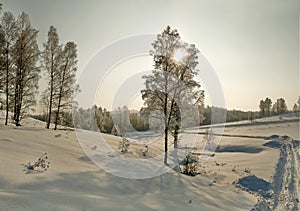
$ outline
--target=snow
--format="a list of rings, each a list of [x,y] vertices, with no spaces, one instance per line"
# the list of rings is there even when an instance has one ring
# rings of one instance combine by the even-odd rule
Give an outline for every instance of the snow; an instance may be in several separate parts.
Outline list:
[[[100,145],[95,148],[93,142],[79,143],[75,131],[71,130],[44,130],[45,123],[27,117],[22,123],[23,127],[16,127],[12,125],[4,126],[0,117],[0,210],[143,210],[250,210],[255,207],[269,207],[279,210],[291,209],[294,205],[298,204],[299,193],[298,188],[299,176],[297,144],[291,144],[292,140],[299,140],[299,119],[292,116],[277,117],[259,120],[255,123],[243,122],[244,126],[232,124],[224,129],[227,136],[222,137],[219,147],[214,156],[200,167],[201,174],[194,177],[190,177],[169,169],[163,174],[145,179],[131,179],[119,177],[106,171],[98,166],[85,154],[84,149],[105,154],[108,162],[118,162],[118,156],[150,162],[149,159],[161,154],[163,147],[161,140],[149,144],[149,157],[143,157],[140,152],[144,148],[143,144],[131,144],[128,154],[120,155],[118,147],[120,138],[105,134],[102,134],[111,152],[110,154]],[[254,176],[267,184],[280,183],[283,188],[275,189],[274,196],[270,200],[262,198],[258,190],[254,188],[251,193],[237,187],[233,183],[247,177],[254,179]],[[50,166],[47,171],[40,173],[28,173],[23,164],[36,161],[44,152],[48,153]],[[278,147],[270,147],[267,143],[278,140],[286,135],[286,148]],[[198,134],[196,147],[201,148],[205,143],[203,134]],[[246,167],[251,170],[250,174],[245,172]],[[274,207],[275,199],[278,206]],[[203,132],[203,128],[198,131]]]

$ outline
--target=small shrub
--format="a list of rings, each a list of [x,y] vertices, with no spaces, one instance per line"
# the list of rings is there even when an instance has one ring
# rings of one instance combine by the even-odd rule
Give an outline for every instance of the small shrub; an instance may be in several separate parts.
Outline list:
[[[199,174],[200,174],[199,167],[200,167],[198,161],[198,160],[193,154],[189,152],[181,163],[180,169],[181,173],[190,176],[195,176]]]
[[[144,151],[143,149],[142,154],[145,158],[147,156],[149,149],[150,148],[146,145]]]
[[[251,169],[247,167],[245,167],[244,172],[250,174],[251,174]]]
[[[39,172],[43,172],[47,170],[50,166],[50,162],[48,161],[48,157],[47,153],[43,153],[45,154],[42,154],[34,164],[29,163],[24,165],[27,169],[28,170],[38,170]]]
[[[119,143],[119,149],[121,149],[121,153],[125,153],[128,152],[130,145],[130,144],[129,140],[123,137],[122,138],[122,139]]]

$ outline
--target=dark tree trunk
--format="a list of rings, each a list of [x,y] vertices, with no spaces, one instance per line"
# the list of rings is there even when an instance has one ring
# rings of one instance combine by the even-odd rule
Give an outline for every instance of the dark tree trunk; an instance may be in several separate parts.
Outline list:
[[[63,91],[65,79],[65,76],[69,61],[67,57],[66,63],[63,70],[60,87],[58,102],[57,112],[56,114],[55,123],[54,130],[58,129],[57,128],[59,117],[59,115],[61,107],[61,102]]]
[[[168,138],[169,124],[167,115],[168,113],[168,93],[167,95],[168,91],[167,89],[168,87],[168,79],[167,75],[168,76],[166,72],[165,73],[165,91],[164,89],[165,93],[164,106],[165,124],[165,132],[164,130],[165,136],[165,152],[164,161],[165,165],[169,165],[167,163],[168,156],[167,152],[168,154]],[[166,68],[167,70],[167,67]]]
[[[22,72],[23,72],[24,65],[23,62],[23,48],[21,45],[20,53],[20,57],[19,66],[17,69],[16,80],[16,84],[15,101],[14,118],[16,127],[17,126],[21,126],[20,121],[21,112],[22,108],[23,92],[23,83],[24,77]]]
[[[6,57],[6,92],[5,90],[6,94],[6,110],[5,125],[9,124],[8,123],[9,105],[9,63],[8,59],[9,61],[8,55],[9,57],[8,52],[9,54],[8,50],[9,44],[7,41]]]
[[[178,147],[178,138],[181,126],[180,127],[181,123],[181,117],[180,108],[179,110],[178,106],[176,106],[176,124],[174,130],[174,149],[177,149]]]
[[[61,106],[62,90],[63,87],[61,85],[58,101],[58,105],[55,119],[55,123],[54,130],[58,129],[57,128],[59,117],[60,110]]]
[[[53,82],[54,78],[53,71],[53,55],[52,53],[52,58],[50,59],[52,59],[51,63],[52,61],[51,67],[51,71],[50,92],[49,108],[48,118],[46,128],[49,129],[50,127],[51,120],[52,110],[53,93]]]
[[[55,123],[54,130],[58,129],[57,128],[59,118],[60,106],[58,106],[57,113],[56,111]],[[59,100],[59,104],[60,104],[60,98]]]
[[[168,154],[168,128],[166,125],[165,130],[165,151],[164,162],[167,166],[167,161],[168,157],[167,152]]]
[[[16,112],[15,125],[17,126],[21,126],[20,121],[22,107],[23,95],[23,89],[22,82],[23,84],[22,80],[23,82],[22,73],[20,69],[19,71],[19,76],[18,91],[16,107]]]
[[[178,147],[178,133],[179,135],[177,127],[174,132],[174,149],[177,149]]]

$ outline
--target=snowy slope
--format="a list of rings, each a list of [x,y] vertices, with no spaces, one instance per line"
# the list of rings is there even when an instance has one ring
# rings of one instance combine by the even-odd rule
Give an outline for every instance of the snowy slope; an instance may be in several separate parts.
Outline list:
[[[248,192],[236,187],[233,182],[247,175],[244,168],[250,168],[252,174],[271,183],[276,170],[280,154],[280,149],[264,146],[269,140],[261,137],[269,137],[275,134],[289,136],[293,139],[299,139],[299,121],[290,122],[282,121],[281,123],[261,125],[253,125],[245,127],[229,127],[224,131],[228,136],[222,138],[220,145],[215,155],[208,162],[201,166],[201,174],[195,177],[189,177],[170,170],[165,174],[151,178],[138,180],[122,178],[106,172],[93,163],[86,155],[78,142],[75,132],[71,130],[44,130],[44,123],[29,118],[24,120],[24,126],[20,127],[0,125],[0,210],[185,210],[251,210],[261,197],[257,194]],[[39,156],[45,152],[49,154],[50,168],[42,173],[27,171],[23,164],[36,161]],[[104,135],[107,142],[116,150],[120,139],[109,135]],[[153,154],[160,153],[162,146],[158,143],[154,143],[150,148]],[[138,157],[139,146],[132,145],[130,156]],[[203,143],[204,135],[198,135],[199,148]],[[289,164],[284,168],[290,168]]]

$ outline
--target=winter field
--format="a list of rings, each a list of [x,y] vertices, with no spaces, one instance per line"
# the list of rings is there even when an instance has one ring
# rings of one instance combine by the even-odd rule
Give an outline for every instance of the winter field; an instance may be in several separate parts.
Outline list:
[[[289,115],[258,119],[253,122],[246,121],[227,124],[224,135],[216,151],[207,162],[201,165],[200,174],[194,177],[187,176],[169,168],[167,173],[147,179],[126,179],[106,172],[93,163],[84,152],[83,148],[101,152],[101,146],[92,146],[87,144],[81,147],[73,129],[61,128],[57,131],[44,129],[46,123],[30,118],[24,119],[20,128],[13,125],[3,126],[3,114],[1,114],[0,139],[0,210],[186,210],[299,210],[299,118]],[[32,170],[27,167],[28,162],[34,163],[46,151],[50,165],[47,171]],[[144,159],[140,153],[144,145],[132,143],[126,156]],[[149,144],[149,157],[162,153],[163,146],[161,141]],[[197,131],[197,146],[200,150],[205,141],[206,126]],[[119,142],[121,138],[109,135],[103,135],[110,146],[117,151]],[[107,159],[116,159],[107,153]]]

